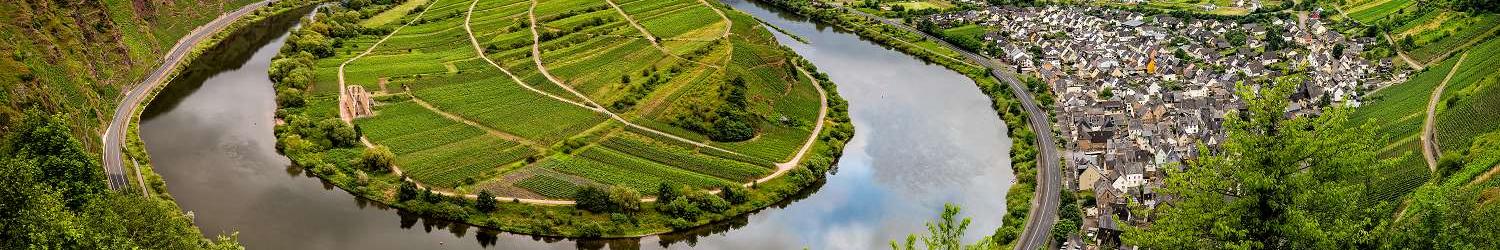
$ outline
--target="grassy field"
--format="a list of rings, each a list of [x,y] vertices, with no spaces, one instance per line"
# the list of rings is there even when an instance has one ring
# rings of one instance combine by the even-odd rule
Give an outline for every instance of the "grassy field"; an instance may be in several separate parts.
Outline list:
[[[430,0],[408,0],[395,7],[382,12],[363,21],[359,24],[366,27],[378,27],[392,23],[405,16],[417,8],[417,7],[426,5]]]
[[[1412,5],[1418,2],[1411,0],[1378,0],[1365,3],[1361,5],[1346,8],[1345,11],[1349,11],[1348,16],[1361,23],[1369,24],[1377,21]]]
[[[375,104],[375,116],[354,120],[373,144],[388,146],[397,156],[397,164],[416,182],[455,192],[493,191],[500,195],[567,199],[583,185],[623,185],[651,195],[662,182],[707,189],[750,182],[773,172],[772,163],[786,160],[807,141],[818,116],[819,98],[813,82],[790,65],[789,56],[759,22],[711,1],[681,0],[620,0],[617,8],[601,0],[566,0],[537,2],[514,0],[492,1],[432,0],[407,2],[360,22],[365,27],[402,27],[377,46],[381,36],[363,35],[343,40],[333,56],[319,60],[309,107],[330,111],[307,113],[335,118],[338,65],[367,50],[368,54],[348,63],[344,68],[345,84],[362,85],[383,101]],[[713,119],[723,119],[725,107],[738,107],[753,127],[754,136],[742,141],[712,141]],[[606,110],[648,129],[636,128],[610,118]],[[730,105],[729,95],[742,95],[744,104]],[[533,58],[533,45],[541,57]]]

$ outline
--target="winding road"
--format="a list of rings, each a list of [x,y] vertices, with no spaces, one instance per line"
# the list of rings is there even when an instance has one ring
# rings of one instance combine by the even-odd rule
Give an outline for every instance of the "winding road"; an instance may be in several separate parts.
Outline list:
[[[1020,101],[1027,114],[1029,126],[1037,133],[1037,146],[1040,154],[1037,158],[1038,182],[1027,220],[1020,236],[1015,245],[1016,250],[1031,250],[1048,246],[1051,230],[1057,218],[1057,212],[1060,205],[1060,192],[1061,184],[1058,147],[1052,135],[1049,114],[1039,106],[1025,85],[1008,72],[1001,71],[993,59],[969,51],[895,20],[888,19],[846,7],[838,6],[845,10],[922,36],[943,46],[960,53],[966,58],[990,69],[990,74],[996,78],[1007,83]]]
[[[123,168],[123,144],[126,139],[127,131],[135,113],[140,109],[141,104],[151,96],[151,92],[167,82],[169,76],[192,50],[196,46],[234,21],[271,2],[270,0],[248,4],[235,11],[221,16],[208,23],[198,27],[179,40],[163,58],[163,63],[149,74],[142,83],[135,86],[126,92],[120,103],[116,108],[113,117],[104,134],[101,135],[103,160],[102,164],[106,174],[108,187],[113,190],[120,190],[132,185]],[[143,179],[138,168],[138,164],[132,159],[135,175],[134,180],[145,195],[146,191]]]

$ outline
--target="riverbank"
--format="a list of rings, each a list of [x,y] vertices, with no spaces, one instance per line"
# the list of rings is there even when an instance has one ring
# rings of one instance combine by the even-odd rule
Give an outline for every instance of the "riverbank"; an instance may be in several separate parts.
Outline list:
[[[233,34],[241,32],[243,28],[259,23],[273,17],[289,13],[295,10],[303,10],[323,1],[319,0],[282,0],[258,8],[248,15],[236,20],[206,39],[198,43],[183,57],[182,62],[175,65],[163,79],[163,83],[169,83],[181,76],[206,51],[216,46]],[[144,143],[139,134],[139,128],[140,118],[147,108],[137,108],[128,118],[126,139],[122,148],[129,159],[122,159],[131,163],[125,167],[133,170],[138,181],[143,182],[146,190],[141,190],[145,195],[165,200],[173,200],[167,190],[165,181],[157,174],[152,165]],[[167,88],[168,84],[159,84],[149,89],[140,103],[144,105],[150,104],[163,90]]]
[[[563,205],[528,204],[511,198],[484,202],[473,195],[424,188],[402,175],[388,171],[367,171],[360,159],[364,151],[362,145],[340,145],[333,143],[328,131],[340,128],[324,128],[324,122],[335,118],[332,91],[316,92],[310,89],[317,85],[296,74],[319,71],[319,60],[340,60],[340,55],[356,53],[367,48],[340,46],[325,47],[299,46],[308,37],[339,39],[354,39],[385,36],[390,30],[344,37],[313,31],[296,31],[286,42],[287,46],[272,64],[269,76],[276,85],[279,107],[276,113],[288,125],[277,127],[278,149],[298,166],[351,194],[424,216],[516,233],[532,235],[595,238],[640,237],[697,227],[757,211],[789,198],[820,181],[839,158],[847,141],[853,137],[853,127],[848,117],[845,101],[837,93],[836,86],[822,73],[804,74],[827,92],[828,116],[820,122],[827,129],[817,136],[811,147],[812,154],[805,157],[785,175],[756,183],[735,193],[742,196],[734,199],[729,195],[698,190],[683,192],[690,204],[642,202],[630,212],[597,213]],[[791,57],[794,66],[812,72],[819,72],[812,64],[799,57]],[[317,18],[318,23],[307,24],[314,27],[339,26],[339,20]]]
[[[1007,212],[1003,225],[990,236],[997,243],[1008,245],[1016,242],[1030,214],[1031,203],[1037,183],[1037,158],[1039,152],[1036,147],[1037,135],[1028,125],[1026,115],[1012,92],[990,74],[990,69],[975,66],[952,56],[960,53],[941,46],[922,46],[923,36],[911,33],[903,29],[867,19],[863,16],[848,12],[821,2],[809,1],[759,0],[813,19],[853,31],[861,36],[932,63],[938,64],[971,78],[992,101],[992,106],[1006,124],[1013,143],[1010,153],[1016,184],[1011,187],[1006,196]],[[1045,85],[1033,79],[1025,79],[1033,95],[1040,96],[1039,100],[1052,100],[1050,92]],[[1052,131],[1047,131],[1048,137]]]

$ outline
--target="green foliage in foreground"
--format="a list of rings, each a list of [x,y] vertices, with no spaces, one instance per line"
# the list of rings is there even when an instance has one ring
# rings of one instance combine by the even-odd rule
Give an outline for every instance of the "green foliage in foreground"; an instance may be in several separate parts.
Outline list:
[[[35,110],[27,112],[24,120],[5,136],[5,144],[0,145],[0,189],[0,229],[0,249],[240,249],[232,236],[211,240],[204,239],[190,219],[180,214],[172,201],[142,196],[136,193],[118,193],[107,191],[101,167],[70,133],[67,124],[61,115],[46,116]]]
[[[1493,249],[1500,248],[1500,222],[1500,203],[1496,202],[1500,195],[1500,185],[1488,171],[1493,171],[1496,164],[1500,162],[1500,131],[1481,135],[1467,150],[1455,149],[1444,155],[1445,162],[1458,167],[1437,182],[1428,183],[1417,189],[1406,207],[1388,227],[1388,231],[1382,233],[1380,247],[1384,249]]]
[[[960,221],[956,221],[956,216],[960,213],[961,207],[950,203],[945,205],[939,221],[925,223],[929,234],[919,237],[927,249],[941,249],[945,250],[970,249],[998,249],[997,245],[993,238],[987,237],[973,244],[965,245],[961,241],[966,229],[971,222],[971,218],[964,218]],[[906,238],[904,245],[894,240],[890,242],[892,250],[915,250],[918,236],[914,234]]]
[[[1155,210],[1156,219],[1149,227],[1128,228],[1123,238],[1126,244],[1156,249],[1369,249],[1381,239],[1371,236],[1389,215],[1392,201],[1380,201],[1374,206],[1364,206],[1356,201],[1363,196],[1373,172],[1393,162],[1377,160],[1379,147],[1384,144],[1366,127],[1345,126],[1349,111],[1340,108],[1330,109],[1321,116],[1286,118],[1283,114],[1287,99],[1300,79],[1294,76],[1283,78],[1257,94],[1243,86],[1238,93],[1248,101],[1248,113],[1226,113],[1225,127],[1229,138],[1219,152],[1200,147],[1200,152],[1212,152],[1188,163],[1186,172],[1169,168],[1167,185],[1163,193],[1177,199]]]

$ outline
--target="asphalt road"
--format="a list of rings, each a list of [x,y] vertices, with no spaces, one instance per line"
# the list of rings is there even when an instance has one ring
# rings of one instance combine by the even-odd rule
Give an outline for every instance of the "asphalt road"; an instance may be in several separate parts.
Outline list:
[[[127,177],[123,169],[122,150],[122,144],[125,140],[126,131],[133,115],[138,110],[150,91],[165,83],[167,75],[177,67],[194,46],[221,30],[229,24],[258,8],[266,5],[270,0],[247,5],[233,12],[222,15],[216,19],[198,28],[179,40],[163,59],[162,65],[152,71],[142,83],[135,86],[128,91],[115,110],[113,118],[101,138],[103,145],[103,165],[107,178],[109,188],[113,190],[121,190],[131,185],[131,177]],[[145,190],[144,183],[141,179],[138,169],[134,178],[141,189]],[[137,167],[135,163],[130,167]]]
[[[998,67],[993,59],[972,52],[899,22],[853,9],[844,8],[849,11],[923,36],[961,54],[968,59],[991,69],[990,73],[996,78],[1007,83],[1020,101],[1027,114],[1029,125],[1037,134],[1037,142],[1040,154],[1037,158],[1038,181],[1028,218],[1015,246],[1016,250],[1029,250],[1047,247],[1051,230],[1057,218],[1057,211],[1060,205],[1060,192],[1061,184],[1058,147],[1052,135],[1049,114],[1039,106],[1026,86],[1011,74],[1000,70],[1008,67]]]

